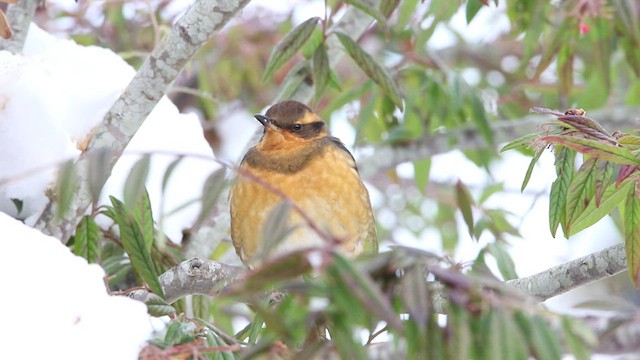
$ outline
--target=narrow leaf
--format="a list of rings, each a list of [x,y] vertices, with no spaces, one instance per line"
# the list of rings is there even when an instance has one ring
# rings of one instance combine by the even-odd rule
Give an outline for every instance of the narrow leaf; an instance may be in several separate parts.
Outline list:
[[[178,164],[182,161],[184,157],[183,156],[179,156],[168,165],[163,176],[161,188],[161,192],[164,193],[168,184],[170,178]]]
[[[124,248],[129,257],[134,270],[139,274],[153,292],[159,296],[164,297],[163,290],[158,279],[158,275],[152,260],[150,252],[147,248],[142,232],[132,215],[128,212],[123,203],[110,196],[115,212],[116,218],[115,220],[119,228],[121,240]]]
[[[569,125],[583,133],[590,136],[603,140],[609,141],[615,144],[615,139],[611,137],[603,127],[598,123],[594,120],[582,115],[565,115],[558,117],[558,121],[559,120]]]
[[[367,308],[390,326],[402,332],[402,323],[394,311],[388,298],[374,281],[365,273],[354,267],[352,262],[339,255],[335,255],[329,271],[338,281],[342,282],[350,288],[353,295]]]
[[[614,184],[609,185],[604,192],[601,198],[601,202],[598,206],[595,201],[590,203],[585,209],[574,221],[571,227],[571,232],[567,235],[573,235],[581,231],[594,224],[606,215],[608,214],[625,200],[629,191],[633,188],[633,181],[626,180],[618,186]]]
[[[345,0],[345,3],[349,4],[364,12],[372,17],[379,22],[381,26],[385,28],[387,27],[386,18],[382,12],[376,7],[368,4],[363,1],[359,0]]]
[[[466,21],[468,25],[476,15],[483,5],[480,0],[469,0],[468,2],[467,0],[466,10],[465,15],[466,13]]]
[[[156,317],[171,315],[176,313],[176,309],[165,301],[164,299],[157,295],[152,293],[149,293],[144,302],[147,306],[148,311],[149,315]]]
[[[108,149],[101,149],[91,154],[88,164],[89,169],[88,180],[89,189],[91,194],[93,203],[95,204],[99,201],[101,192],[103,187],[110,175],[111,170],[110,165],[110,159],[113,159],[112,152]]]
[[[263,77],[263,81],[271,77],[273,73],[277,70],[297,52],[302,47],[313,32],[320,19],[319,17],[313,17],[300,24],[289,32],[274,48],[267,63]]]
[[[530,321],[531,325],[531,336],[530,340],[533,346],[534,357],[542,360],[547,359],[551,360],[556,359],[560,359],[562,356],[562,351],[558,337],[551,329],[549,325],[541,318],[537,316],[533,316]]]
[[[487,118],[485,109],[483,103],[476,93],[471,93],[471,102],[472,118],[478,130],[488,144],[493,145],[493,131],[494,131],[491,127]]]
[[[60,168],[58,172],[55,190],[56,197],[58,208],[56,214],[56,218],[61,219],[70,208],[74,196],[76,192],[77,176],[73,159],[64,163]]]
[[[517,149],[528,147],[530,147],[532,142],[540,136],[536,133],[532,133],[532,134],[525,135],[504,145],[499,151],[500,153],[504,152],[508,150]]]
[[[557,178],[552,184],[550,194],[549,221],[551,234],[555,237],[556,231],[559,224],[563,224],[563,229],[566,219],[566,199],[569,186],[573,178],[575,153],[564,147],[556,148],[556,168]]]
[[[597,339],[590,329],[576,320],[568,317],[562,317],[562,328],[565,341],[566,344],[577,360],[589,360],[591,357],[591,353],[590,348],[597,344]]]
[[[595,194],[595,188],[594,179],[599,163],[604,162],[604,161],[594,158],[590,158],[585,161],[577,172],[568,189],[566,209],[567,228],[570,232],[571,222],[580,215],[592,200]]]
[[[531,177],[535,165],[541,156],[545,148],[544,147],[537,150],[530,163],[526,172],[521,188],[521,192],[523,192],[528,184],[529,181]]]
[[[496,261],[499,270],[504,280],[509,280],[514,279],[518,277],[515,268],[515,264],[512,259],[508,252],[504,247],[504,242],[495,242],[488,245],[488,249],[489,251]]]
[[[640,195],[637,190],[640,189],[640,176],[636,176],[636,178],[631,182],[634,186],[634,191],[629,191],[625,202],[624,213],[625,244],[628,268],[631,278],[636,288],[639,286],[640,268]]]
[[[605,160],[614,162],[619,164],[640,165],[640,160],[628,150],[622,147],[616,146],[612,144],[608,144],[595,140],[559,135],[544,136],[540,140],[557,144],[562,145],[580,153]]]
[[[212,173],[206,180],[203,186],[203,190],[201,200],[201,210],[196,222],[196,227],[200,225],[210,214],[214,207],[218,198],[221,194],[225,184],[225,168],[220,168]]]
[[[315,98],[316,100],[320,98],[329,81],[330,77],[330,70],[328,57],[326,48],[324,44],[320,44],[316,49],[313,55],[313,69],[312,67],[315,90]]]
[[[145,184],[150,168],[150,154],[145,154],[132,167],[126,180],[124,187],[124,203],[129,208],[133,208],[145,191]]]
[[[144,241],[148,251],[150,251],[153,244],[154,234],[154,224],[149,195],[145,187],[143,194],[139,197],[135,207],[133,210],[133,215],[136,222],[140,228],[143,236]]]
[[[301,61],[294,65],[292,69],[288,72],[283,81],[280,87],[280,91],[277,96],[275,102],[284,100],[289,99],[297,92],[303,82],[308,81],[308,79],[312,77],[312,71],[309,65],[309,61]]]
[[[425,158],[427,159],[418,160],[414,161],[413,166],[414,164],[414,180],[419,190],[424,192],[428,183],[431,166],[431,158]]]
[[[616,185],[620,185],[619,184],[630,176],[640,168],[639,166],[633,165],[622,165],[619,170],[616,181]]]
[[[90,263],[96,263],[99,258],[99,241],[101,237],[101,233],[99,227],[93,218],[88,215],[84,215],[75,231],[73,253],[84,258]]]
[[[270,253],[277,248],[278,244],[286,238],[294,228],[288,226],[292,205],[289,201],[284,201],[273,208],[265,223],[262,240],[254,256],[258,259],[262,259],[267,258]]]
[[[596,206],[600,207],[602,197],[606,189],[611,183],[613,179],[612,177],[614,164],[606,161],[600,161],[598,170],[594,180],[595,194],[594,199],[595,197]]]
[[[367,53],[353,40],[349,36],[339,32],[335,33],[349,55],[356,63],[367,75],[372,80],[379,85],[399,110],[403,110],[402,96],[401,96],[399,88],[388,71],[375,60],[372,56]]]
[[[469,193],[468,190],[459,179],[455,187],[456,201],[457,205],[461,212],[464,220],[467,226],[470,236],[473,237],[473,230],[474,224],[473,217],[472,206],[474,202]]]

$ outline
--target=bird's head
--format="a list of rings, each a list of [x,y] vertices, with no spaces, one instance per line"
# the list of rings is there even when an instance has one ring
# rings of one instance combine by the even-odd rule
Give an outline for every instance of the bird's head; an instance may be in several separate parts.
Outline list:
[[[268,109],[265,115],[255,115],[255,118],[264,126],[264,133],[259,145],[262,148],[266,149],[271,148],[276,149],[280,148],[293,147],[307,143],[312,140],[324,137],[328,135],[327,125],[310,108],[303,104],[292,100],[287,100],[274,105]]]

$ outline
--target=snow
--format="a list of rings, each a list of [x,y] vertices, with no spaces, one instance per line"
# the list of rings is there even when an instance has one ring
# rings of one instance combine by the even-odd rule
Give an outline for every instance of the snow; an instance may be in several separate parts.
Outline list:
[[[97,265],[88,265],[85,260],[74,255],[57,240],[30,228],[48,202],[46,191],[55,178],[57,167],[66,160],[77,158],[90,133],[129,83],[135,72],[123,59],[108,49],[80,46],[72,41],[56,38],[32,24],[22,56],[0,51],[0,258],[0,270],[5,294],[0,301],[0,307],[6,309],[4,323],[11,332],[2,336],[0,343],[12,344],[10,348],[27,353],[29,358],[100,359],[137,359],[140,348],[151,335],[151,323],[144,305],[127,298],[108,296],[104,281],[104,271]],[[158,221],[162,208],[171,210],[201,195],[202,184],[208,175],[219,166],[203,136],[198,117],[194,114],[181,114],[167,98],[163,98],[130,143],[106,185],[103,194],[121,198],[124,181],[132,165],[142,153],[161,151],[160,155],[153,156],[147,186],[152,199],[163,199],[153,203],[154,215]],[[200,208],[197,203],[163,219],[163,230],[170,238],[179,239],[184,224],[192,223]],[[187,155],[168,183],[166,194],[162,195],[161,185],[166,166],[179,155]],[[23,208],[19,214],[11,199],[23,200]],[[26,226],[13,218],[25,219]],[[37,336],[38,347],[31,346]]]
[[[44,235],[5,214],[0,212],[0,271],[2,275],[3,295],[0,299],[0,306],[3,310],[3,329],[7,332],[0,336],[3,352],[8,358],[97,359],[137,359],[138,353],[151,334],[151,323],[144,304],[125,297],[108,295],[103,278],[105,274],[101,267],[74,255],[58,239]]]

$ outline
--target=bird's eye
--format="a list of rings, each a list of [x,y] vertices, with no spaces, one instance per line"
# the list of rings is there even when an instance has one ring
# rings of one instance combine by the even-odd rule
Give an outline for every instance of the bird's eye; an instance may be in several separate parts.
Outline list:
[[[301,130],[302,130],[303,126],[300,124],[294,124],[291,126],[291,130],[295,132],[297,132]]]

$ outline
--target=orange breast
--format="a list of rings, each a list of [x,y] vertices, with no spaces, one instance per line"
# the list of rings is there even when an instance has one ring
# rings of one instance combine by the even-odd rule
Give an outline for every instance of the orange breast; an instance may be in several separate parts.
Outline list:
[[[365,251],[373,252],[378,250],[374,222],[368,193],[354,167],[353,160],[349,154],[335,146],[331,146],[324,149],[321,155],[313,158],[301,170],[294,172],[280,172],[249,166],[243,162],[242,168],[277,188],[302,209],[317,226],[340,241],[340,249],[349,256],[355,256]],[[265,223],[275,206],[281,203],[281,198],[265,187],[247,178],[240,177],[233,186],[230,194],[231,216],[231,235],[237,252],[243,261],[252,263],[251,257],[255,254],[262,240]],[[293,230],[277,247],[269,252],[269,256],[279,255],[297,249],[315,246],[322,246],[324,241],[303,219],[299,214],[292,210],[287,223]]]

